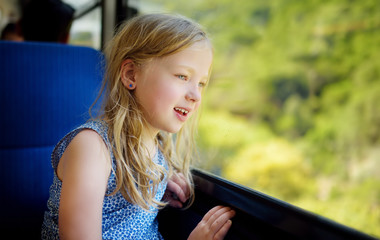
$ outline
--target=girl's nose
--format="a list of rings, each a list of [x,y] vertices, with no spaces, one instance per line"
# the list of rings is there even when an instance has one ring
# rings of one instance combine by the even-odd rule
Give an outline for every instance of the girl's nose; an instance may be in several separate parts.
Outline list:
[[[199,87],[197,86],[193,86],[189,88],[187,92],[185,98],[189,101],[197,102],[201,100],[201,91]]]

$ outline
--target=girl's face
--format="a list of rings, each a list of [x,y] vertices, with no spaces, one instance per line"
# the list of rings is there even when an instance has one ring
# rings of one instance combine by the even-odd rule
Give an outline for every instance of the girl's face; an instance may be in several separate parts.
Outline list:
[[[154,59],[143,65],[139,70],[135,72],[135,95],[142,107],[144,116],[148,123],[146,129],[150,134],[155,135],[161,130],[173,133],[177,132],[189,118],[199,107],[201,100],[201,93],[208,80],[212,59],[212,50],[207,42],[200,42],[194,44],[188,48],[177,53],[161,58]]]

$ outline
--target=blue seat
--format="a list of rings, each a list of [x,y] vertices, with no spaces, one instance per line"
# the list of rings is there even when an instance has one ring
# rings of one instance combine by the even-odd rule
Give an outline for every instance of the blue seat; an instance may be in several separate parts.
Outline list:
[[[21,43],[1,41],[0,46],[0,187],[0,228],[3,235],[13,236],[14,240],[26,235],[28,239],[39,239],[40,229],[53,175],[50,158],[51,153],[55,145],[68,131],[86,121],[89,117],[88,110],[96,98],[101,85],[103,74],[102,54],[98,51],[91,48],[49,43],[25,42]]]

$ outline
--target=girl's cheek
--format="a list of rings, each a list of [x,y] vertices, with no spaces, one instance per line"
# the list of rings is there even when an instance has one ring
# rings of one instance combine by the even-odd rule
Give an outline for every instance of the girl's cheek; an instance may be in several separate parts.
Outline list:
[[[197,103],[195,107],[195,111],[197,111],[200,105],[201,101],[201,98]]]

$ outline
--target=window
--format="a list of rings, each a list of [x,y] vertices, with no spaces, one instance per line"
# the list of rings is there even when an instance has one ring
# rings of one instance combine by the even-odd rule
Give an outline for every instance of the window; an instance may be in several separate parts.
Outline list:
[[[376,1],[320,1],[243,0],[239,1],[225,0],[190,1],[184,0],[146,1],[132,1],[142,12],[163,11],[180,13],[196,20],[206,27],[214,42],[215,56],[212,79],[204,98],[204,112],[201,119],[199,140],[202,158],[198,166],[235,182],[242,184],[367,233],[380,236],[379,220],[380,216],[380,124],[380,86],[379,82],[380,56],[379,45],[380,35],[379,6]]]
[[[69,43],[74,45],[78,45],[89,46],[97,49],[101,49],[101,10],[100,6],[95,7],[98,1],[96,0],[66,0],[65,2],[71,5],[76,10],[75,14],[76,18],[71,27]]]

